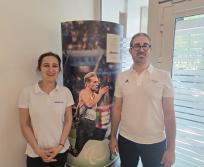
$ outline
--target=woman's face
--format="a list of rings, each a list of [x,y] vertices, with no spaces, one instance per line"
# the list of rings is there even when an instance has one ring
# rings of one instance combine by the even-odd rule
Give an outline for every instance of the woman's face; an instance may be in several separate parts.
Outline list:
[[[41,65],[40,66],[40,70],[43,80],[51,82],[55,82],[57,78],[60,71],[60,68],[58,60],[53,56],[47,56],[43,58],[42,61]]]

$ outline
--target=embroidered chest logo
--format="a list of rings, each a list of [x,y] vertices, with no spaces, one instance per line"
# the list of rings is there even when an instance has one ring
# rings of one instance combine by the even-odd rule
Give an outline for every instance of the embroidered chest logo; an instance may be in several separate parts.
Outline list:
[[[64,103],[64,101],[54,101],[54,103]]]

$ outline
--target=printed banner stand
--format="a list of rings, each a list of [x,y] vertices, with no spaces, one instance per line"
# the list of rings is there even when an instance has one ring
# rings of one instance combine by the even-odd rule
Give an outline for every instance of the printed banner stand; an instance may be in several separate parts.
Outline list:
[[[108,145],[110,137],[111,115],[113,102],[114,86],[117,75],[121,70],[121,54],[120,54],[123,29],[121,25],[115,23],[100,21],[72,21],[68,22],[61,23],[62,35],[63,67],[63,83],[71,90],[76,104],[73,107],[73,123],[71,133],[69,138],[71,145],[68,156],[67,166],[76,167],[103,167],[111,165],[117,160],[118,156],[111,156]],[[94,105],[88,105],[88,99],[90,99],[90,103]],[[98,100],[96,104],[94,103],[98,97]],[[92,74],[97,74],[93,76]]]

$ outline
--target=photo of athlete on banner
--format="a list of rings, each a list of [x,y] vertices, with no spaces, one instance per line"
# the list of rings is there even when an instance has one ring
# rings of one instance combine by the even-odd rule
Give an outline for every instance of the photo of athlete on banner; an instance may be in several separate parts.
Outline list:
[[[117,157],[112,156],[109,149],[108,144],[110,140],[111,115],[112,111],[114,89],[114,85],[117,75],[121,71],[120,56],[120,41],[122,34],[122,27],[115,23],[100,21],[73,21],[62,23],[62,31],[63,75],[63,84],[71,90],[75,103],[72,108],[73,114],[73,120],[72,129],[69,138],[71,145],[69,149],[69,153],[67,162],[67,166],[96,167],[100,166],[102,167],[107,166],[113,163]]]
[[[106,121],[100,117],[103,114],[98,114],[97,107],[98,103],[103,100],[105,100],[101,98],[106,94],[107,97],[109,86],[99,87],[99,80],[95,72],[89,72],[84,76],[84,80],[85,88],[80,91],[79,96],[79,101],[77,106],[76,115],[75,114],[76,119],[79,123],[77,127],[76,137],[75,148],[71,148],[70,153],[74,156],[78,156],[78,155],[81,151],[86,143],[89,139],[98,140],[103,140],[105,136],[106,130],[107,129],[101,129],[100,125],[99,124],[99,120],[102,120],[102,124],[108,124],[109,122],[110,116],[109,109],[106,118],[107,116]]]

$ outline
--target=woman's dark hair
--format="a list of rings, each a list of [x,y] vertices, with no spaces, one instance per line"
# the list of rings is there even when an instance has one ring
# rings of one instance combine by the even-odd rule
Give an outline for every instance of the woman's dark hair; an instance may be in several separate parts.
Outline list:
[[[46,53],[45,53],[41,55],[40,56],[38,59],[38,61],[37,70],[41,71],[41,67],[43,59],[44,58],[48,56],[52,56],[56,58],[58,60],[59,70],[60,72],[61,70],[61,60],[59,56],[59,55],[56,54],[52,52],[48,52]]]

